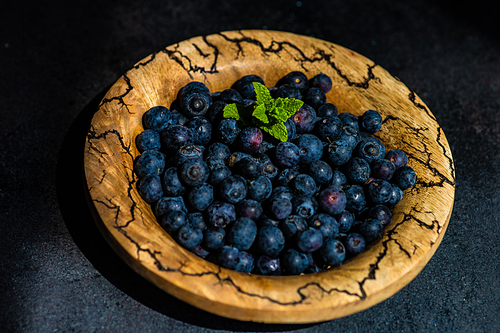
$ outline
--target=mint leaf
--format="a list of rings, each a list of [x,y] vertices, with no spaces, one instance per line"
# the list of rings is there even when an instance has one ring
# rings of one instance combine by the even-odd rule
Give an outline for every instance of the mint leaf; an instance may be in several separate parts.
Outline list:
[[[285,124],[282,122],[278,122],[271,124],[273,125],[266,127],[261,128],[277,139],[278,139],[283,142],[287,141],[288,137],[288,133]]]
[[[226,118],[232,118],[238,120],[242,119],[241,118],[236,103],[231,103],[233,104],[228,104],[224,107],[223,112],[223,117]]]
[[[271,95],[267,87],[266,87],[262,84],[258,82],[252,82],[253,85],[256,93],[256,101],[258,105],[265,105],[267,110],[268,109],[272,109],[274,106],[274,100]]]
[[[268,124],[269,122],[268,116],[266,114],[266,109],[265,105],[257,105],[254,110],[252,114],[252,116],[256,118],[265,124]]]
[[[304,102],[300,100],[291,98],[282,98],[278,97],[276,100],[276,105],[277,109],[279,107],[278,113],[281,119],[286,119],[282,121],[285,121],[293,115],[303,106]]]

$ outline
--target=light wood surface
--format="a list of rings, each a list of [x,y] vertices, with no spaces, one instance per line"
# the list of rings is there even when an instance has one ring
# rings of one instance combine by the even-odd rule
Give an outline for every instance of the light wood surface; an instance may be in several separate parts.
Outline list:
[[[455,177],[452,155],[446,137],[431,111],[411,89],[376,63],[353,51],[332,43],[309,37],[283,32],[250,30],[228,32],[193,38],[170,46],[139,61],[114,84],[102,101],[91,123],[86,140],[84,159],[89,201],[99,227],[106,239],[125,262],[140,274],[164,291],[192,305],[218,315],[240,320],[273,323],[308,323],[334,319],[363,310],[391,296],[411,281],[425,266],[439,246],[448,225],[454,201]],[[377,135],[389,149],[402,148],[409,156],[409,165],[415,169],[419,179],[415,188],[405,191],[405,199],[395,207],[392,222],[386,227],[383,237],[361,254],[338,267],[318,273],[292,277],[268,277],[245,274],[221,268],[198,257],[182,248],[159,226],[149,206],[140,197],[136,189],[137,178],[133,171],[133,161],[139,153],[135,145],[135,137],[143,130],[141,119],[144,112],[156,105],[170,106],[180,88],[192,80],[204,82],[212,92],[224,90],[243,75],[256,74],[262,77],[268,87],[275,85],[279,78],[294,70],[301,70],[310,78],[322,71],[333,79],[333,89],[327,95],[328,102],[334,103],[341,112],[350,112],[359,115],[368,109],[378,110],[385,120],[382,129]]]

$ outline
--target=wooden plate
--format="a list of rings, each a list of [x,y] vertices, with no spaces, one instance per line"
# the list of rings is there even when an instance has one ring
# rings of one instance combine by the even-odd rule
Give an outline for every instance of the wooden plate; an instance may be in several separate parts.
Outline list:
[[[251,30],[226,32],[190,39],[170,46],[145,58],[136,64],[113,85],[101,103],[91,123],[86,140],[84,165],[90,200],[95,208],[97,224],[111,246],[133,269],[164,291],[188,303],[212,313],[239,320],[272,323],[307,323],[331,320],[363,310],[391,296],[412,280],[428,262],[442,240],[451,215],[454,198],[455,178],[453,161],[449,145],[435,117],[421,99],[408,87],[377,64],[355,52],[335,44],[314,38],[284,32]],[[139,153],[134,139],[143,129],[141,119],[144,112],[156,105],[170,106],[180,88],[192,80],[204,82],[212,92],[224,90],[243,75],[254,74],[261,76],[269,87],[275,85],[279,78],[294,70],[302,71],[310,78],[322,71],[333,79],[333,89],[327,95],[328,101],[336,105],[340,112],[349,112],[359,115],[368,109],[378,110],[385,120],[382,129],[377,135],[389,149],[399,148],[408,153],[410,166],[416,170],[419,180],[415,188],[405,191],[405,199],[395,207],[392,222],[386,227],[383,237],[358,256],[338,267],[318,273],[291,277],[265,277],[230,271],[203,260],[179,246],[158,224],[149,205],[142,200],[136,190],[137,177],[133,172],[133,161]]]

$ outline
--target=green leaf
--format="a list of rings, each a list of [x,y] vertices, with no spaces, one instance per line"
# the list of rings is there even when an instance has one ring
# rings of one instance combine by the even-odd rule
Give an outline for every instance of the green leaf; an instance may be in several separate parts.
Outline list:
[[[242,119],[239,113],[238,108],[236,103],[231,103],[233,104],[228,104],[224,107],[223,112],[223,117],[226,118],[232,118],[238,120]]]
[[[285,124],[282,122],[277,122],[272,124],[272,125],[268,127],[264,127],[263,130],[269,133],[269,134],[283,142],[287,141],[288,137],[288,133]]]
[[[278,97],[276,101],[276,105],[278,106],[279,105],[281,109],[280,111],[283,116],[287,118],[283,121],[285,121],[293,115],[303,106],[304,102],[300,100],[291,98],[280,98]]]
[[[269,122],[268,116],[266,114],[266,109],[265,105],[257,105],[254,110],[252,114],[252,116],[256,118],[265,124],[268,124]]]
[[[262,84],[258,82],[254,82],[251,84],[253,84],[256,94],[256,101],[258,105],[265,105],[267,109],[271,109],[274,105],[274,100],[271,95],[267,87],[266,87]]]

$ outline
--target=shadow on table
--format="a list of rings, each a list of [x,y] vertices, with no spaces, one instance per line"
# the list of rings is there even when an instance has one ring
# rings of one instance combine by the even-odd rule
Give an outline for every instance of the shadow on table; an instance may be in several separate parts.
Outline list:
[[[80,113],[70,128],[65,138],[58,156],[56,178],[57,194],[61,212],[71,236],[81,251],[96,269],[109,281],[115,286],[139,302],[158,312],[174,319],[198,326],[214,329],[245,331],[258,331],[263,332],[293,330],[311,326],[313,325],[288,325],[264,324],[245,322],[223,318],[198,309],[171,296],[158,288],[132,270],[111,248],[100,233],[94,220],[86,199],[86,186],[83,165],[83,154],[86,135],[92,118],[106,92],[103,92],[96,96]]]

